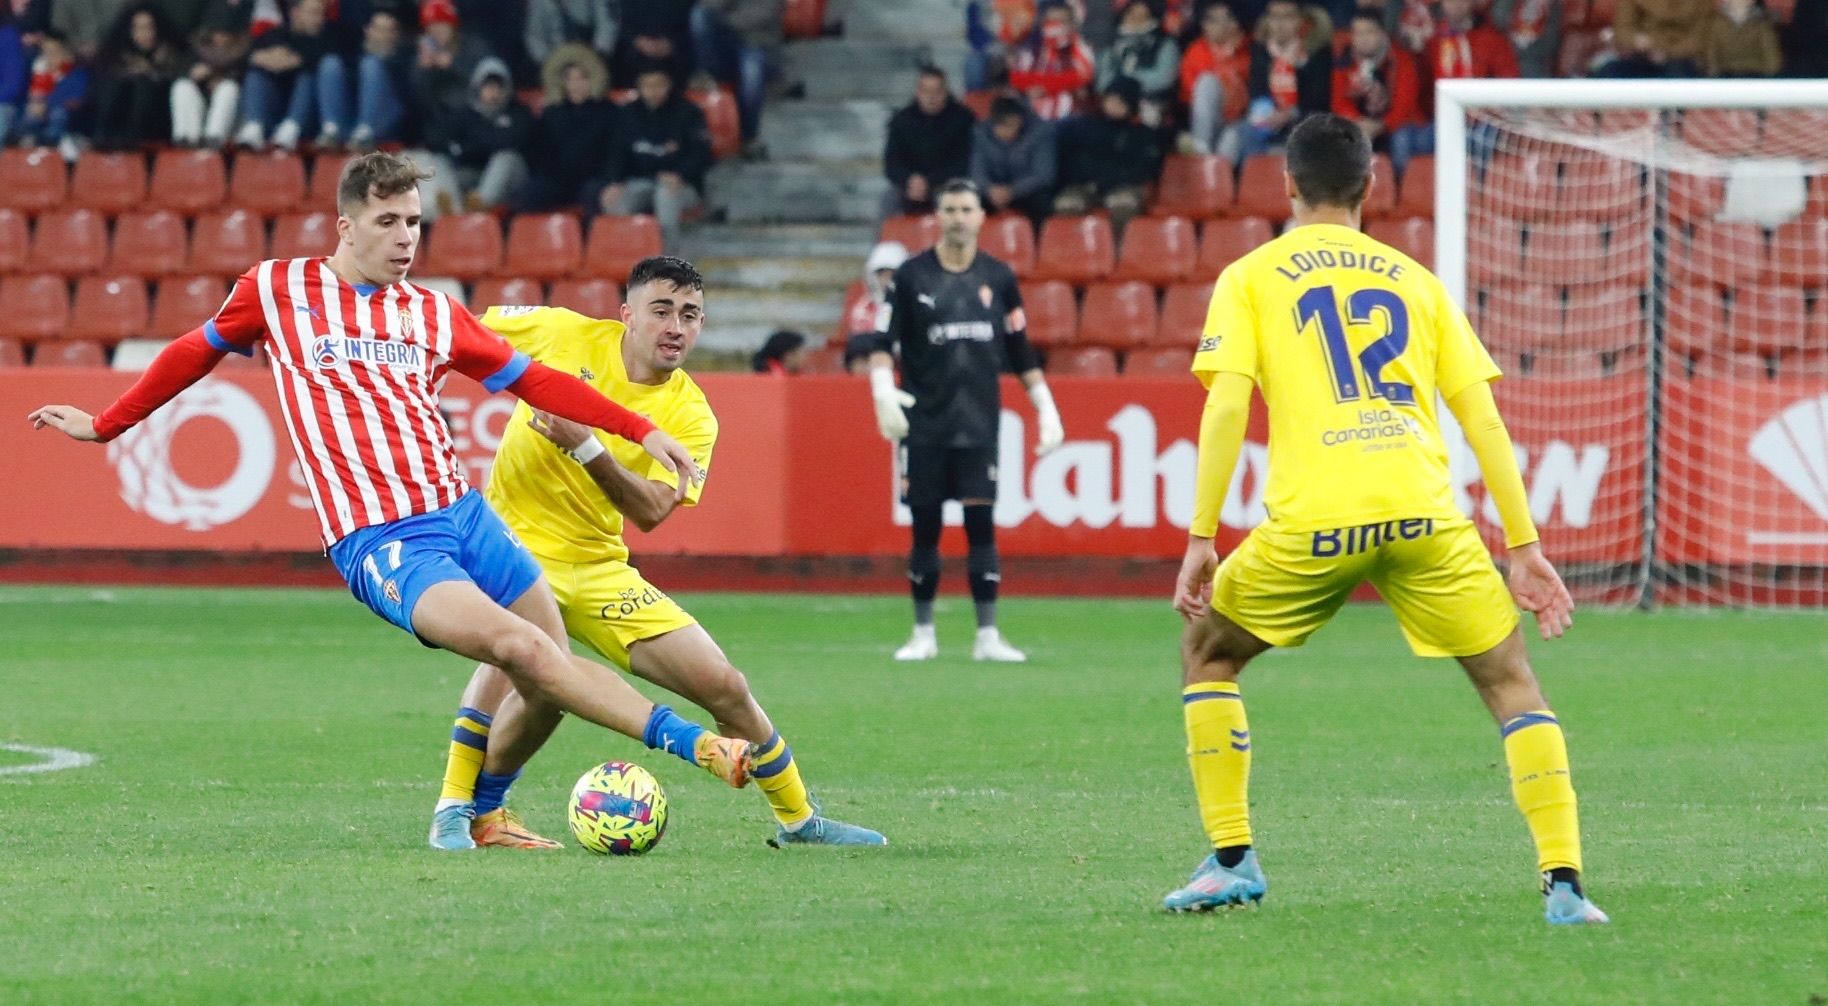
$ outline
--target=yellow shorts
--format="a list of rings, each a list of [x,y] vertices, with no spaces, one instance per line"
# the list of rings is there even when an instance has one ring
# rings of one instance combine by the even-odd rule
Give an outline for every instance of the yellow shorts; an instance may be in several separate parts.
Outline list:
[[[629,670],[629,646],[697,623],[666,593],[648,583],[634,567],[619,559],[577,565],[536,557],[548,576],[569,635],[624,670]]]
[[[1369,579],[1393,611],[1413,651],[1422,657],[1471,656],[1491,650],[1516,628],[1520,616],[1472,522],[1461,520],[1413,519],[1320,531],[1293,532],[1257,527],[1221,564],[1215,576],[1212,604],[1215,611],[1266,642],[1279,647],[1299,646],[1329,620],[1359,584]]]

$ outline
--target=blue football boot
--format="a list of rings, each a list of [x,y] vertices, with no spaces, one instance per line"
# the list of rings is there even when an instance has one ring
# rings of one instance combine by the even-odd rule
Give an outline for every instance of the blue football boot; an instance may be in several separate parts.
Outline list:
[[[473,804],[468,802],[450,804],[435,811],[428,840],[432,848],[443,851],[460,851],[476,849],[476,844],[470,832],[475,815]]]
[[[886,846],[889,842],[881,833],[865,828],[824,817],[816,801],[813,805],[813,816],[798,827],[790,830],[783,825],[777,825],[777,834],[767,842],[771,847],[780,848],[793,844],[838,846]]]
[[[1572,884],[1562,881],[1551,884],[1545,898],[1545,919],[1552,925],[1604,924],[1609,922],[1609,916],[1582,894],[1576,892]]]
[[[1267,891],[1267,881],[1258,863],[1256,852],[1252,849],[1245,852],[1243,858],[1235,867],[1227,868],[1220,865],[1216,853],[1209,855],[1196,869],[1187,885],[1167,896],[1162,903],[1167,910],[1179,912],[1207,911],[1219,908],[1241,906],[1260,901]]]

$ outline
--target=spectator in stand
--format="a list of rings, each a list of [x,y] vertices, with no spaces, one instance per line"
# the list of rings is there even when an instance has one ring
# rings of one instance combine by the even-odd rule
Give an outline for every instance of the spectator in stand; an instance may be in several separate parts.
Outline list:
[[[49,27],[63,39],[63,44],[79,64],[87,64],[97,56],[103,43],[122,10],[127,6],[127,0],[55,0],[50,4]]]
[[[971,47],[965,59],[964,84],[966,91],[980,91],[1005,82],[1015,54],[1028,44],[1036,26],[1036,0],[972,0],[966,5],[967,39]]]
[[[16,134],[21,144],[28,147],[56,146],[67,160],[75,161],[78,151],[73,138],[69,133],[71,119],[82,103],[88,87],[89,70],[80,63],[60,33],[53,29],[41,34],[37,54],[32,63],[25,104],[16,128]]]
[[[1397,171],[1401,171],[1419,143],[1432,149],[1432,137],[1417,136],[1425,128],[1419,109],[1420,80],[1413,57],[1393,45],[1385,29],[1382,11],[1363,7],[1351,20],[1351,40],[1344,62],[1335,67],[1332,88],[1334,113],[1355,122],[1371,141],[1375,150],[1388,152]]]
[[[226,142],[236,120],[241,91],[240,80],[250,45],[244,18],[229,10],[215,10],[208,13],[192,39],[194,59],[187,74],[174,82],[171,93],[172,141],[181,146],[207,145],[218,148]]]
[[[770,335],[759,350],[752,357],[752,372],[782,377],[796,375],[802,372],[808,351],[808,340],[804,334],[789,330],[777,330]]]
[[[31,77],[32,56],[25,43],[25,25],[10,3],[0,3],[0,147],[7,143],[25,102]]]
[[[1711,77],[1774,77],[1782,66],[1777,32],[1768,12],[1758,0],[1722,0],[1708,33],[1704,57],[1704,70]]]
[[[1189,147],[1200,153],[1221,153],[1235,161],[1241,151],[1220,148],[1228,126],[1242,121],[1247,107],[1252,49],[1231,3],[1221,0],[1207,7],[1200,18],[1200,33],[1188,46],[1180,63],[1181,97],[1188,107]]]
[[[691,30],[698,69],[720,82],[736,88],[741,135],[748,156],[758,156],[763,152],[758,142],[759,122],[766,95],[769,71],[784,40],[784,0],[699,0],[691,12]]]
[[[411,90],[419,109],[423,128],[438,129],[470,103],[470,78],[482,61],[495,55],[490,45],[479,32],[463,31],[459,13],[452,0],[425,0],[420,9],[421,32],[411,78]]]
[[[1060,156],[1066,183],[1053,205],[1055,214],[1080,215],[1096,209],[1107,210],[1119,230],[1145,207],[1148,186],[1160,175],[1163,159],[1161,133],[1138,120],[1142,89],[1137,82],[1127,77],[1118,77],[1100,98],[1100,114],[1072,119],[1061,126]]]
[[[1614,23],[1614,46],[1620,57],[1600,68],[1596,76],[1634,78],[1684,78],[1700,76],[1707,31],[1714,13],[1713,0],[1618,0]]]
[[[388,9],[371,12],[364,28],[362,50],[356,66],[352,100],[350,76],[344,56],[335,52],[327,53],[319,63],[318,82],[323,122],[315,145],[321,149],[336,149],[346,144],[356,152],[368,152],[378,144],[399,141],[405,113],[406,77],[410,71],[399,18]]]
[[[1000,97],[993,102],[988,120],[977,125],[973,140],[970,175],[984,196],[985,208],[992,213],[1018,211],[1037,221],[1050,214],[1057,177],[1057,141],[1053,125],[1034,116],[1017,97]]]
[[[1150,4],[1144,0],[1128,0],[1121,9],[1114,43],[1098,59],[1095,87],[1100,94],[1108,94],[1118,79],[1129,78],[1139,85],[1141,98],[1135,110],[1142,123],[1152,129],[1162,127],[1178,83],[1181,55],[1179,45],[1165,33]]]
[[[1056,0],[1041,7],[1040,26],[1028,45],[1016,53],[1010,70],[1009,85],[1026,97],[1035,115],[1046,120],[1064,119],[1073,113],[1081,96],[1094,80],[1096,64],[1090,47],[1079,37],[1074,13],[1067,4]]]
[[[1312,51],[1302,37],[1303,12],[1295,0],[1269,0],[1259,28],[1260,41],[1253,45],[1249,86],[1250,101],[1244,122],[1234,127],[1223,143],[1227,150],[1237,150],[1240,159],[1258,154],[1282,143],[1297,122],[1306,115],[1331,110],[1332,59],[1329,46]]]
[[[641,75],[652,68],[668,73],[675,91],[683,90],[692,71],[690,49],[690,21],[692,4],[681,0],[622,0],[620,33],[611,68],[612,88],[636,87]]]
[[[317,86],[317,68],[331,47],[326,29],[325,0],[295,0],[284,26],[269,29],[255,39],[248,60],[249,65],[243,82],[242,109],[243,125],[236,135],[237,144],[253,149],[265,146],[270,133],[273,145],[286,150],[294,149],[308,130],[316,126],[319,113]]]
[[[608,76],[601,61],[577,61],[562,67],[562,92],[550,101],[537,121],[529,160],[533,175],[521,199],[521,209],[548,211],[562,208],[592,211],[610,146],[615,138],[619,116],[617,107],[604,97]]]
[[[596,200],[602,212],[614,215],[654,213],[668,241],[676,235],[685,212],[700,204],[705,175],[712,161],[708,127],[703,112],[675,88],[672,77],[661,67],[648,68],[637,80],[638,100],[620,108],[617,138],[610,146],[606,182]]]
[[[1473,0],[1441,0],[1441,16],[1429,44],[1425,60],[1434,80],[1470,78],[1513,78],[1519,76],[1520,70],[1516,54],[1509,39],[1476,12]]]
[[[1556,59],[1561,44],[1563,21],[1563,4],[1555,0],[1496,0],[1491,9],[1491,17],[1495,25],[1507,33],[1516,54],[1521,76],[1532,78],[1547,78],[1556,76]]]
[[[867,375],[869,355],[880,347],[877,323],[880,312],[887,303],[889,287],[896,271],[909,257],[906,247],[899,242],[885,241],[875,245],[866,261],[863,278],[869,296],[856,302],[845,321],[846,340],[843,359],[846,370],[854,375]]]
[[[490,211],[514,199],[528,178],[527,154],[535,125],[531,113],[515,98],[507,65],[497,58],[484,59],[472,76],[472,103],[433,136],[433,155],[428,159],[435,167],[435,177],[421,185],[426,194],[425,215],[429,219],[455,212],[459,206],[470,212]]]
[[[96,78],[91,100],[93,114],[90,134],[97,147],[110,150],[134,148],[148,143],[163,142],[171,135],[171,86],[186,69],[182,43],[161,11],[152,3],[141,3],[124,10],[101,47],[95,64]]]
[[[936,189],[950,179],[964,176],[970,169],[973,132],[977,124],[975,116],[950,93],[944,72],[930,65],[921,68],[913,100],[894,115],[889,122],[884,157],[885,173],[891,185],[884,198],[883,216],[933,212]]]
[[[612,0],[531,0],[526,13],[525,44],[531,59],[539,66],[542,83],[550,97],[564,90],[563,77],[566,67],[595,60],[602,68],[588,67],[587,72],[594,76],[607,76],[607,59],[616,47],[620,26]]]

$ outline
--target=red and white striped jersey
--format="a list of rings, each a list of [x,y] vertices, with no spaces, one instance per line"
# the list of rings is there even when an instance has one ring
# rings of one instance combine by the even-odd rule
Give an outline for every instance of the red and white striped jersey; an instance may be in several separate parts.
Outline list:
[[[478,380],[493,393],[515,382],[531,362],[446,295],[405,281],[379,288],[339,280],[323,257],[264,261],[239,278],[229,298],[203,330],[211,346],[248,355],[257,346],[265,346],[293,447],[304,471],[326,548],[358,529],[432,511],[457,501],[469,488],[438,402],[438,392],[451,369]]]

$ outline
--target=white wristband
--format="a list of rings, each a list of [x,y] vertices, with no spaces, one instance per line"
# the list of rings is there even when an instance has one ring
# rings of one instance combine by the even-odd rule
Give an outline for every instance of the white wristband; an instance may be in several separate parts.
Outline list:
[[[582,443],[566,452],[575,462],[582,466],[587,465],[592,461],[604,454],[606,449],[599,439],[593,435]]]

